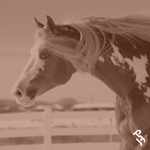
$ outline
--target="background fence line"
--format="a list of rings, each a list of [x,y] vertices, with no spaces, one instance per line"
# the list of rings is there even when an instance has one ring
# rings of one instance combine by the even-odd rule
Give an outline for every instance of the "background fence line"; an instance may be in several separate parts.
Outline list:
[[[109,135],[118,134],[116,130],[115,126],[112,126],[112,120],[114,120],[114,111],[93,111],[71,112],[52,112],[50,108],[47,107],[44,112],[34,112],[20,113],[0,114],[0,121],[21,120],[35,120],[33,121],[39,120],[44,122],[44,127],[42,128],[17,129],[4,130],[0,130],[0,138],[26,137],[39,136],[43,136],[44,140],[43,144],[14,145],[4,146],[0,146],[0,150],[14,150],[12,149],[19,150],[35,150],[33,149],[40,150],[63,150],[61,149],[68,150],[72,149],[85,150],[83,149],[90,150],[100,150],[101,148],[105,150],[117,150],[119,149],[119,142],[111,142],[113,141],[98,143],[63,143],[62,144],[56,143],[52,143],[51,138],[53,136],[57,136],[78,135]],[[54,119],[70,119],[93,118],[109,118],[111,122],[111,126],[103,127],[77,127],[65,128],[61,127],[57,128],[52,128],[51,125],[51,120]]]

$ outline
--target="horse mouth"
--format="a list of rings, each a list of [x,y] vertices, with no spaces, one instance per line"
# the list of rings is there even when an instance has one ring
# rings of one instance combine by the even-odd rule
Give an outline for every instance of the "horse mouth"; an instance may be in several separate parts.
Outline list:
[[[37,97],[41,95],[43,94],[41,93],[36,94],[38,95],[34,94],[32,95],[28,101],[24,104],[22,105],[25,107],[29,107],[35,104],[36,100],[36,96]]]
[[[35,104],[36,100],[35,96],[32,100],[31,97],[26,103],[22,104],[24,107],[29,107]]]
[[[30,96],[30,100],[35,99],[36,95],[37,94],[34,94]]]

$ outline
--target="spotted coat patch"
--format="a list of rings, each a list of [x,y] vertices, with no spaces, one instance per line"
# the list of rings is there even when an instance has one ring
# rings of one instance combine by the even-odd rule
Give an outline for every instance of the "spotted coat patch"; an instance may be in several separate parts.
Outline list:
[[[147,85],[146,87],[146,82],[147,82],[146,78],[149,77],[149,73],[148,75],[146,68],[147,69],[148,60],[147,55],[141,55],[140,58],[138,58],[134,56],[133,55],[133,60],[132,60],[128,58],[123,58],[120,52],[119,53],[119,48],[112,43],[111,44],[111,45],[113,49],[113,54],[112,52],[110,58],[112,62],[115,66],[120,66],[121,68],[125,68],[124,66],[126,62],[128,65],[130,70],[133,70],[135,77],[135,82],[137,82],[139,86],[138,87],[140,90],[142,87],[146,89],[146,92],[143,94],[147,97],[150,97],[150,89]]]

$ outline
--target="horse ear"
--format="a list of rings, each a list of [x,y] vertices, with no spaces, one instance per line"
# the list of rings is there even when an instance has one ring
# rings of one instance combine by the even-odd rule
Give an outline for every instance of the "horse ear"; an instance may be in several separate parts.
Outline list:
[[[36,28],[43,28],[45,26],[41,23],[34,17],[36,26],[38,27]]]
[[[52,31],[50,32],[55,33],[56,28],[57,28],[54,22],[51,17],[47,15],[46,18],[47,16],[47,20],[46,29]]]

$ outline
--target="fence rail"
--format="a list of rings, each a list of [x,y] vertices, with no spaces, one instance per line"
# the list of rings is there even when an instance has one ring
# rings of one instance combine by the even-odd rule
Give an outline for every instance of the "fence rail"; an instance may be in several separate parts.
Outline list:
[[[0,130],[0,138],[4,138],[25,137],[30,137],[43,136],[44,140],[43,144],[21,145],[0,146],[0,150],[13,150],[11,149],[20,150],[35,150],[33,149],[40,150],[63,150],[61,149],[68,150],[72,149],[85,150],[83,149],[90,150],[101,150],[99,149],[109,150],[111,147],[111,150],[118,150],[119,148],[119,143],[117,142],[94,143],[69,143],[55,144],[51,142],[51,137],[54,136],[58,136],[79,135],[109,135],[118,134],[116,130],[115,126],[103,127],[79,127],[65,128],[61,127],[57,128],[52,128],[51,125],[51,120],[56,119],[72,119],[93,118],[109,118],[111,122],[114,117],[114,111],[98,111],[70,112],[51,112],[51,109],[47,108],[46,108],[44,112],[17,113],[7,114],[0,114],[0,121],[21,120],[35,120],[33,121],[39,120],[44,122],[44,127],[38,128],[33,128],[6,130]]]

